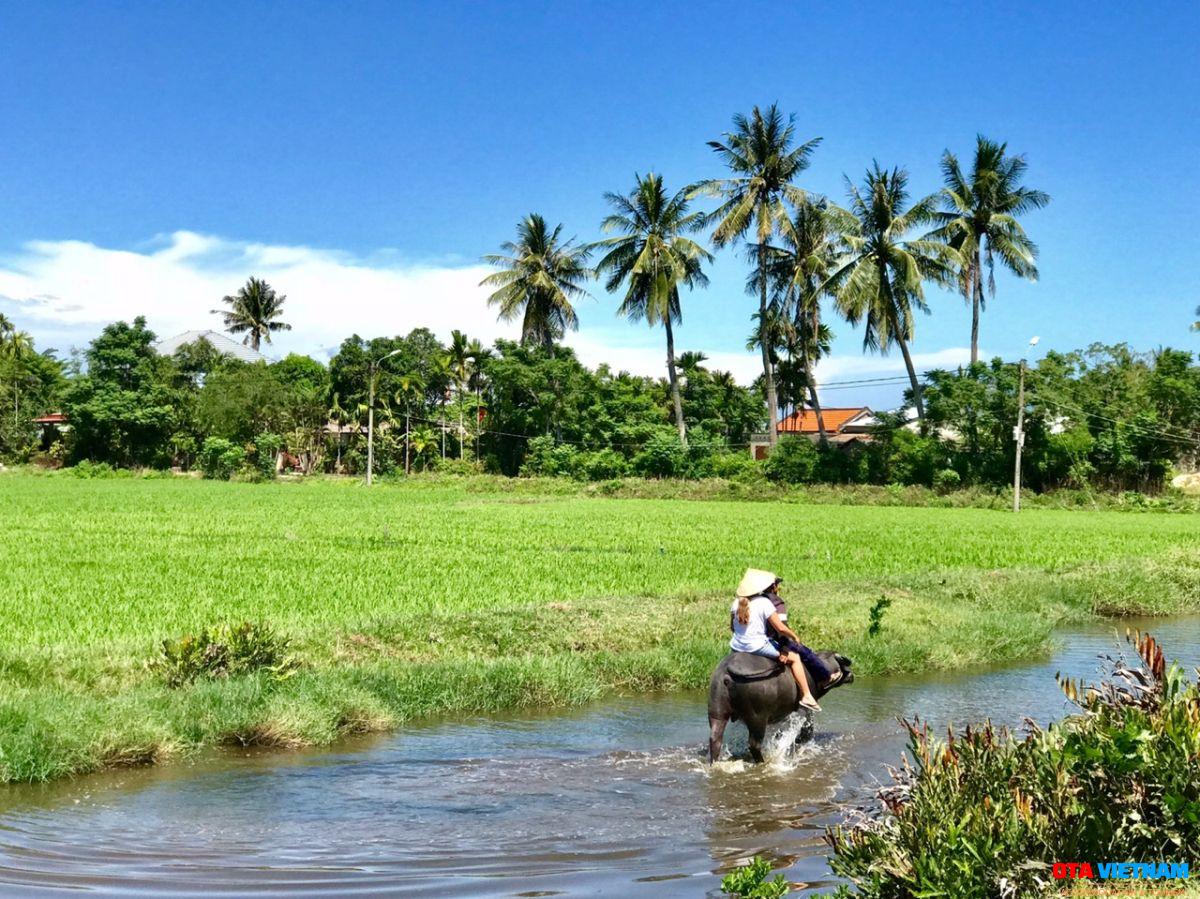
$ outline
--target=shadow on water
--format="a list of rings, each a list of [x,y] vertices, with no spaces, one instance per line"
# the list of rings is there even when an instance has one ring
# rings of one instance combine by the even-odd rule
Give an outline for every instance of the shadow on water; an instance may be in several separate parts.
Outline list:
[[[885,765],[898,761],[905,741],[895,718],[919,715],[938,727],[986,718],[1018,726],[1026,716],[1044,723],[1068,711],[1052,674],[1092,677],[1101,671],[1100,654],[1118,652],[1117,627],[1111,624],[1070,631],[1050,660],[963,673],[861,679],[827,697],[815,740],[760,767],[744,762],[745,730],[730,728],[735,757],[710,769],[704,762],[705,696],[695,693],[610,700],[575,712],[533,713],[430,723],[385,736],[344,743],[334,752],[215,754],[188,764],[104,774],[63,784],[0,789],[0,894],[11,895],[90,892],[128,896],[342,895],[533,896],[575,895],[666,896],[718,895],[719,874],[751,854],[766,854],[794,881],[816,889],[832,885],[824,857],[823,831],[839,820],[843,804],[871,796]],[[1147,622],[1172,656],[1188,666],[1200,665],[1200,618]]]

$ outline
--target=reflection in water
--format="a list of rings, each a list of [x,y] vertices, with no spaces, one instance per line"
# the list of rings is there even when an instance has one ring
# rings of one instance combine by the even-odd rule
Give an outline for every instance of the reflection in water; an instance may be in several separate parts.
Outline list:
[[[0,894],[90,891],[130,896],[339,895],[535,896],[540,895],[717,896],[718,873],[754,853],[770,856],[792,881],[828,888],[822,833],[839,820],[841,804],[870,796],[885,765],[898,761],[905,740],[895,718],[918,714],[938,727],[988,718],[1018,726],[1027,715],[1044,723],[1067,711],[1052,673],[1091,677],[1101,669],[1097,654],[1117,651],[1112,626],[1070,634],[1066,648],[1049,661],[967,674],[861,679],[827,698],[815,741],[760,767],[735,758],[745,747],[744,729],[729,732],[735,757],[710,769],[703,761],[707,729],[702,694],[614,700],[573,713],[514,716],[430,724],[323,753],[222,755],[190,765],[114,773],[56,786],[0,790]],[[1200,663],[1200,619],[1153,623],[1170,654],[1191,667]]]

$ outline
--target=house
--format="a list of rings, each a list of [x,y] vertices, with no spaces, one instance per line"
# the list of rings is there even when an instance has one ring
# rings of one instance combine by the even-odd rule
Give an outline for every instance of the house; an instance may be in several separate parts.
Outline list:
[[[831,445],[845,447],[858,443],[871,442],[871,432],[879,423],[869,406],[857,407],[837,407],[823,408],[821,417],[823,421],[827,440]],[[776,427],[779,436],[790,435],[803,436],[815,442],[820,440],[820,429],[815,411],[809,408],[802,408],[781,419]],[[764,433],[751,434],[750,450],[753,458],[762,459],[767,456],[769,449],[769,435]]]
[[[160,355],[171,356],[183,345],[192,343],[203,339],[222,355],[250,363],[269,361],[266,356],[250,347],[234,340],[225,334],[211,330],[190,330],[169,338],[158,341],[154,344],[154,348]]]
[[[70,428],[68,417],[65,413],[55,412],[33,419],[33,423],[38,426],[38,437],[39,449],[43,452],[48,451],[55,442],[59,441]]]

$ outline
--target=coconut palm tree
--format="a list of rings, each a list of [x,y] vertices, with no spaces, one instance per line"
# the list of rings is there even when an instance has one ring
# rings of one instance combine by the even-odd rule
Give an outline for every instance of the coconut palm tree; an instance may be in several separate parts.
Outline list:
[[[938,195],[929,195],[908,206],[907,172],[899,168],[884,170],[876,161],[866,174],[861,189],[846,179],[853,221],[842,237],[847,251],[821,288],[834,293],[838,310],[852,325],[865,320],[864,348],[885,353],[895,344],[899,347],[905,363],[919,420],[924,423],[924,405],[909,346],[914,334],[913,310],[928,311],[923,288],[925,280],[944,286],[953,286],[961,259],[956,249],[930,236],[908,237],[916,227],[936,221]]]
[[[589,296],[581,285],[593,274],[587,263],[589,249],[561,239],[562,224],[549,229],[542,215],[530,214],[518,224],[516,241],[502,244],[502,253],[483,256],[484,261],[500,269],[482,281],[480,285],[497,288],[488,298],[488,304],[500,307],[499,318],[508,322],[520,318],[522,322],[521,343],[542,345],[553,355],[553,341],[562,338],[567,330],[576,330],[579,324],[572,301]]]
[[[792,214],[783,214],[778,223],[778,241],[768,248],[769,277],[772,289],[772,301],[792,323],[788,349],[796,358],[809,394],[809,402],[817,418],[819,438],[823,444],[827,438],[813,371],[815,363],[829,351],[833,335],[821,319],[821,300],[824,295],[823,286],[838,258],[840,235],[854,224],[848,212],[823,200],[807,200],[797,206]]]
[[[0,313],[0,345],[5,344],[15,332],[15,326],[11,320],[6,317],[3,313]]]
[[[624,285],[627,289],[617,313],[633,321],[644,320],[652,326],[662,323],[666,334],[668,375],[675,417],[681,443],[687,446],[687,437],[676,365],[672,324],[681,321],[679,286],[683,284],[690,288],[708,285],[701,265],[713,259],[709,252],[686,235],[699,229],[705,221],[701,213],[689,212],[688,190],[669,195],[661,176],[652,173],[644,177],[635,174],[635,185],[628,195],[606,193],[605,198],[614,211],[601,224],[605,232],[621,232],[594,245],[606,253],[596,265],[597,276],[607,274],[606,289],[612,293]]]
[[[464,400],[471,374],[472,361],[469,340],[462,331],[456,329],[451,332],[451,341],[448,351],[451,376],[455,385],[459,409],[459,424],[460,458],[465,457],[463,450],[465,430],[464,425]]]
[[[327,412],[328,418],[338,426],[335,468],[335,474],[341,471],[342,445],[343,437],[342,432],[344,423],[350,416],[350,411],[341,405],[339,392],[333,392],[330,406]]]
[[[958,251],[962,258],[960,278],[963,295],[972,308],[971,364],[978,362],[979,324],[988,297],[994,298],[996,261],[1017,276],[1033,281],[1037,279],[1037,246],[1028,238],[1017,217],[1046,205],[1051,201],[1047,193],[1020,185],[1028,164],[1023,156],[1007,155],[1007,145],[979,135],[970,176],[965,175],[956,156],[946,149],[940,161],[945,185],[942,194],[944,211],[939,214],[941,226],[936,233]],[[983,275],[985,266],[987,270],[986,292]]]
[[[411,411],[411,406],[414,399],[418,400],[424,395],[425,384],[422,378],[415,374],[406,374],[399,377],[398,382],[399,386],[395,396],[395,402],[404,404],[405,412],[405,475],[409,474],[411,470],[411,448],[412,444]]]
[[[724,139],[708,143],[732,172],[730,177],[705,181],[695,187],[694,192],[720,198],[721,205],[708,219],[717,223],[711,240],[718,247],[724,247],[749,233],[751,255],[755,259],[758,278],[753,283],[759,298],[760,327],[766,327],[768,302],[767,245],[788,205],[804,202],[806,193],[793,182],[807,167],[820,137],[795,146],[794,115],[786,119],[774,103],[764,111],[755,106],[749,117],[738,114],[733,119],[734,131],[725,134]],[[778,409],[767,335],[763,334],[758,342],[761,350],[769,421],[769,439],[772,444],[776,441]]]
[[[221,301],[231,308],[225,310],[215,309],[211,313],[222,315],[224,328],[232,334],[246,333],[243,343],[259,351],[261,342],[271,343],[271,333],[291,329],[291,325],[279,320],[286,297],[279,294],[264,280],[251,276],[235,295],[225,296]]]
[[[483,414],[482,393],[486,383],[486,377],[483,366],[486,361],[492,356],[492,352],[488,349],[477,339],[472,339],[467,347],[470,364],[467,389],[474,392],[475,398],[475,457],[478,461],[480,454],[480,441]]]

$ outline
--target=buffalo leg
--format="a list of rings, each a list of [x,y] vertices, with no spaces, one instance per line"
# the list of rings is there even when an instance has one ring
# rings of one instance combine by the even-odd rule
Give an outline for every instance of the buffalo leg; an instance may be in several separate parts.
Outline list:
[[[715,763],[719,758],[721,754],[723,745],[723,735],[729,719],[710,717],[709,718],[710,729],[709,746],[709,759],[710,763]]]
[[[755,763],[762,763],[764,759],[762,751],[762,744],[765,737],[765,724],[757,722],[753,722],[747,721],[747,727],[749,739],[749,749],[751,757]]]

